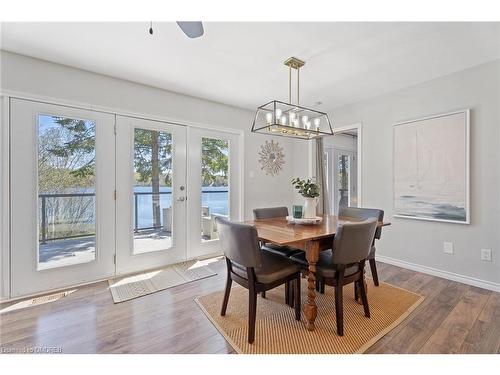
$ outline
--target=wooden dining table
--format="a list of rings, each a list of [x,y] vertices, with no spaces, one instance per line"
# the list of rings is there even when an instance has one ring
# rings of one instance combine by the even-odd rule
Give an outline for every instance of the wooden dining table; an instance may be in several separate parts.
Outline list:
[[[315,330],[315,321],[317,314],[317,306],[315,302],[316,294],[315,286],[316,284],[316,264],[319,258],[320,251],[331,249],[338,224],[361,221],[360,219],[345,217],[340,218],[334,215],[322,215],[323,219],[321,223],[310,225],[290,224],[285,217],[245,221],[246,224],[250,224],[255,226],[257,230],[259,239],[264,242],[268,242],[283,246],[288,246],[306,251],[305,252],[308,263],[308,282],[307,301],[304,307],[304,311],[306,319],[306,328],[310,331]],[[386,226],[391,224],[388,222],[379,222],[377,226]]]

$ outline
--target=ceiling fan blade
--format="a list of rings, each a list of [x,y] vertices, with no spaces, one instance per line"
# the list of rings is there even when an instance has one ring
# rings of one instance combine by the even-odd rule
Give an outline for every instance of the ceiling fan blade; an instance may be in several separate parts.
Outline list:
[[[186,35],[190,38],[197,38],[203,35],[204,34],[204,30],[202,22],[198,21],[177,21],[178,26],[179,26]]]

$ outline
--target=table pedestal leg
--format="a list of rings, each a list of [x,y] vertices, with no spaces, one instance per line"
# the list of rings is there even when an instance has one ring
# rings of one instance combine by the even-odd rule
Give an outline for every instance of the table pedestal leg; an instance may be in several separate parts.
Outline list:
[[[307,302],[305,306],[306,327],[309,331],[313,331],[315,329],[314,322],[316,318],[317,314],[317,306],[315,302],[315,298],[316,294],[315,290],[316,274],[316,264],[318,260],[319,256],[319,242],[315,241],[309,241],[306,245],[306,258],[309,264],[308,271],[308,285]]]

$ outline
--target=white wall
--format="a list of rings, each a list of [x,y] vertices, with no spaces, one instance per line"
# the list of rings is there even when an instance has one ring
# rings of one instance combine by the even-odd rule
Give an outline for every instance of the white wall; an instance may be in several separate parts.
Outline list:
[[[5,92],[18,92],[38,96],[49,97],[64,101],[84,103],[96,108],[109,107],[163,119],[167,118],[185,124],[199,123],[221,128],[244,130],[244,218],[251,218],[253,208],[275,205],[291,205],[293,195],[290,186],[293,162],[292,152],[294,140],[281,137],[274,138],[284,149],[286,163],[281,174],[274,177],[266,176],[258,163],[258,152],[262,143],[273,138],[269,136],[258,135],[250,132],[254,115],[251,111],[174,93],[159,89],[81,70],[0,50],[1,68],[1,90]],[[253,172],[254,177],[249,176]]]
[[[335,119],[335,128],[362,121],[362,178],[363,206],[381,208],[385,210],[387,220],[392,222],[392,226],[384,229],[382,238],[377,247],[378,254],[398,260],[493,283],[492,288],[500,288],[500,60],[486,64],[415,86],[331,111],[331,118]],[[466,225],[392,218],[393,125],[404,120],[442,113],[465,108],[471,108],[471,225]],[[480,261],[480,248],[488,248],[493,250],[493,262]],[[454,245],[454,255],[443,254],[443,241],[452,241]]]

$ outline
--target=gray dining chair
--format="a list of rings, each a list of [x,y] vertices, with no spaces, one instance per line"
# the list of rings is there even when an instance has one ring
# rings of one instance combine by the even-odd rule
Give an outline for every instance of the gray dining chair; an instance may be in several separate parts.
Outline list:
[[[384,211],[379,209],[351,207],[340,207],[338,217],[341,219],[348,219],[365,220],[371,218],[376,218],[379,222],[383,222]],[[368,256],[368,259],[373,280],[375,286],[379,286],[378,274],[376,266],[375,255],[376,248],[375,247],[375,239],[380,239],[382,229],[381,227],[377,227],[370,252]],[[324,293],[325,284],[322,282],[321,278],[317,278],[316,283],[316,290],[321,293]],[[355,287],[355,299],[358,300],[358,291]]]
[[[301,310],[300,291],[300,266],[289,259],[267,252],[261,251],[256,228],[250,225],[238,223],[233,223],[221,217],[216,217],[217,222],[220,244],[226,259],[227,269],[227,279],[221,312],[221,316],[225,316],[233,280],[240,285],[248,289],[249,293],[248,338],[248,343],[253,343],[255,338],[255,331],[257,294],[294,281],[295,289],[295,319],[300,321]]]
[[[370,314],[364,278],[364,272],[365,262],[370,250],[373,239],[377,226],[377,219],[372,218],[362,222],[340,224],[337,228],[333,244],[332,250],[321,252],[316,267],[316,275],[327,285],[334,287],[335,299],[335,305],[337,332],[339,336],[343,336],[344,332],[343,315],[343,286],[352,283],[356,285],[360,293],[364,309],[365,316],[369,318]],[[304,255],[291,256],[291,260],[295,261],[307,267],[307,261]]]
[[[273,207],[271,208],[259,208],[253,210],[254,220],[259,220],[275,218],[285,218],[288,214],[288,207]],[[282,246],[270,243],[265,243],[262,250],[268,251],[274,254],[288,258],[293,255],[303,251],[302,250],[293,248],[288,246]]]
[[[341,207],[339,210],[339,218],[351,218],[365,220],[371,218],[376,218],[380,222],[382,222],[384,217],[384,211],[380,209],[367,208],[349,207]],[[377,271],[375,256],[376,250],[375,243],[375,239],[381,239],[382,227],[377,227],[375,233],[370,251],[368,258],[371,272],[373,280],[375,286],[379,286],[378,272]]]
[[[258,208],[253,210],[254,220],[261,220],[275,218],[285,218],[288,214],[288,208],[283,206],[284,207],[278,207]],[[281,246],[276,244],[270,243],[262,243],[262,250],[287,258],[291,257],[292,255],[296,255],[304,251],[288,246]],[[286,285],[285,290],[286,299],[286,303],[293,307],[294,298],[293,293],[294,288],[290,285]],[[261,294],[265,299],[265,292]]]

